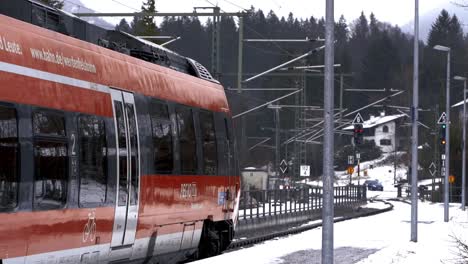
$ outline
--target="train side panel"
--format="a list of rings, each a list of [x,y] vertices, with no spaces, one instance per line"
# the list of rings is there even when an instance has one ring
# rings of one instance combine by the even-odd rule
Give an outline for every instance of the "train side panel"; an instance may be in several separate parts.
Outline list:
[[[138,120],[141,164],[138,220],[135,242],[121,258],[138,259],[170,253],[195,251],[199,246],[207,220],[218,223],[226,221],[235,223],[240,192],[239,178],[236,174],[232,138],[226,141],[230,128],[226,125],[229,121],[229,110],[223,89],[220,85],[202,80],[179,72],[146,62],[0,15],[0,107],[4,104],[17,112],[20,175],[17,206],[0,214],[0,259],[5,263],[52,263],[107,262],[115,249],[110,246],[113,230],[118,177],[115,169],[117,165],[112,103],[109,92],[112,87],[133,93],[136,99],[135,104]],[[189,107],[193,113],[194,127],[197,140],[197,171],[193,174],[182,174],[180,168],[178,123],[176,113],[171,110],[171,120],[173,128],[174,170],[167,174],[160,174],[155,170],[153,136],[148,100],[157,99],[174,107],[178,106]],[[80,132],[77,122],[81,116],[94,116],[105,122],[107,151],[107,188],[105,202],[98,205],[81,205],[80,178],[81,168],[79,148],[75,149]],[[37,148],[45,139],[60,142],[66,151],[66,168],[68,175],[66,181],[67,197],[65,206],[53,210],[36,208],[33,201],[37,191],[35,176],[37,165],[33,154],[39,151],[52,151]],[[210,111],[215,115],[214,129],[216,133],[218,172],[207,176],[203,172],[203,142],[199,112]],[[31,121],[34,114],[42,111],[63,117],[67,133],[56,139],[34,134]]]

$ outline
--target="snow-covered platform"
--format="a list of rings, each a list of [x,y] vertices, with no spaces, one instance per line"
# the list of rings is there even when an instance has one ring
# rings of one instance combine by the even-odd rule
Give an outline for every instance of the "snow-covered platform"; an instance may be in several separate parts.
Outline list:
[[[335,263],[346,264],[357,263],[361,264],[374,263],[382,264],[391,263],[406,263],[410,264],[419,263],[448,263],[457,263],[458,250],[455,241],[454,236],[468,242],[468,211],[462,211],[459,204],[450,204],[450,222],[446,223],[443,220],[443,204],[432,204],[427,202],[419,203],[418,243],[410,242],[410,205],[402,202],[392,201],[395,210],[382,214],[340,222],[334,225],[334,231]],[[195,262],[200,264],[217,263],[302,263],[320,263],[321,249],[321,240],[322,228],[317,228],[303,233],[268,241],[248,248],[231,252],[212,258]],[[368,203],[368,207],[380,207],[381,203]]]

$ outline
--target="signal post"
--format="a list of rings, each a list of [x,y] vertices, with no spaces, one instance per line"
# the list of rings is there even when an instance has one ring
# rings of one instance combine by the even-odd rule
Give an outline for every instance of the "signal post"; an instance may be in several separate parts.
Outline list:
[[[359,187],[360,185],[360,154],[358,146],[363,143],[363,135],[364,131],[363,126],[364,121],[359,112],[355,117],[352,123],[354,125],[353,134],[354,151],[357,162],[358,185]],[[360,197],[360,190],[358,187],[358,197]]]
[[[443,176],[444,180],[444,222],[449,222],[449,205],[448,207],[449,199],[449,161],[450,163],[449,156],[449,143],[447,138],[449,129],[449,124],[450,122],[446,113],[443,112],[437,122],[438,125],[440,125],[439,132],[439,142],[441,146],[441,179]]]

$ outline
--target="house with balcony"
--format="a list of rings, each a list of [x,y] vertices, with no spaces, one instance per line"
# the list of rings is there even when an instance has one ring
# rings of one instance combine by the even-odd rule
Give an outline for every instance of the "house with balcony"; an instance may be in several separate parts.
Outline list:
[[[380,112],[380,115],[370,115],[370,119],[363,121],[363,127],[364,131],[363,136],[364,140],[371,141],[371,140],[375,142],[376,146],[379,146],[383,152],[392,152],[397,149],[398,135],[397,131],[398,123],[405,115],[401,114],[397,115],[385,115],[385,112]],[[353,130],[355,126],[351,126],[345,127],[344,130]]]

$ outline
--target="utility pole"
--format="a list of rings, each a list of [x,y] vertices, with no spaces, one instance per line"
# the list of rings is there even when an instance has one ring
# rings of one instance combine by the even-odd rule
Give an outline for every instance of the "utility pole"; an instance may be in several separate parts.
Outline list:
[[[279,170],[280,162],[280,117],[280,107],[276,106],[274,107],[275,111],[275,121],[276,125],[275,138],[275,158],[276,176],[278,179],[280,168]]]
[[[415,0],[415,9],[414,32],[414,41],[413,82],[413,106],[411,110],[412,122],[412,160],[411,164],[412,168],[411,183],[411,242],[417,242],[418,201],[418,188],[417,184],[418,172],[418,113],[419,105],[418,107],[419,95],[418,91],[419,65],[419,0]]]
[[[463,116],[462,127],[463,125],[462,132],[462,180],[461,207],[464,212],[465,208],[466,198],[465,199],[466,171],[466,93],[467,79],[466,77],[458,76],[454,76],[454,80],[459,80],[464,82],[463,91]]]
[[[340,111],[340,115],[339,119],[341,122],[343,115],[342,116],[343,105],[343,74],[340,74],[340,107],[339,105]]]
[[[322,245],[321,264],[334,264],[334,238],[333,229],[334,207],[333,179],[334,175],[333,163],[334,159],[334,66],[333,68],[334,60],[334,0],[326,0],[325,42],[325,67],[324,90],[324,132],[323,151],[324,155],[323,160],[323,198],[322,221],[323,228],[322,231]]]
[[[440,45],[435,45],[433,48],[440,51],[447,52],[447,65],[446,88],[446,119],[445,123],[446,125],[445,130],[446,136],[445,155],[444,192],[444,222],[449,222],[449,186],[450,152],[450,57],[451,49],[452,48]]]
[[[220,43],[221,19],[220,12],[220,9],[217,5],[216,7],[212,7],[214,15],[213,18],[213,23],[212,44],[212,71],[215,79],[219,80],[221,75],[220,76],[221,71],[220,58],[220,48],[221,50]]]
[[[441,162],[438,154],[439,152],[438,135],[439,137],[438,126],[436,125],[433,131],[434,131],[434,150],[433,157],[434,163],[435,161],[437,165],[435,169],[440,171],[441,166]],[[439,174],[438,173],[434,173],[432,176],[432,181],[431,200],[433,202],[435,202],[434,196],[435,184],[435,175]],[[437,123],[439,116],[439,106],[437,103],[435,107],[435,112],[434,123],[438,124]]]
[[[243,46],[244,30],[243,16],[239,16],[238,35],[238,66],[237,71],[238,69],[237,76],[237,91],[239,95],[243,92],[242,86],[243,70]],[[241,135],[240,142],[240,149],[239,153],[241,153],[240,159],[242,164],[244,164],[246,158],[248,158],[247,144],[246,125],[246,117],[242,115],[240,122]],[[267,189],[269,189],[269,182],[267,185]]]
[[[279,178],[280,172],[280,122],[280,112],[281,106],[277,105],[270,105],[272,104],[268,105],[268,108],[271,109],[275,110],[275,162],[274,166],[275,166],[276,177]]]

